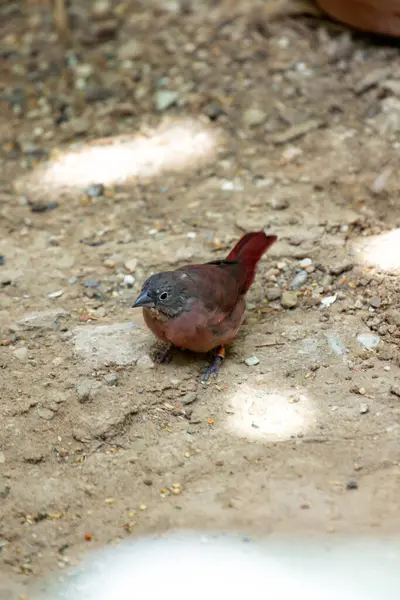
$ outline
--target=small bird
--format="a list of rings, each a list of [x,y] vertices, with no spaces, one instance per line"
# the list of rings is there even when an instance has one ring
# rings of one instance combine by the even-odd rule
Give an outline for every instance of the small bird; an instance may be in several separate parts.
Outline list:
[[[265,252],[278,238],[274,235],[267,236],[263,231],[246,233],[237,243],[225,259],[202,264],[187,265],[172,271],[161,272],[153,275],[146,280],[139,295],[133,304],[133,308],[142,307],[145,323],[160,341],[170,345],[164,359],[168,356],[168,351],[174,346],[184,350],[204,353],[215,350],[215,359],[203,376],[202,383],[206,382],[212,374],[216,377],[225,355],[225,346],[235,338],[244,319],[245,305],[245,295],[254,281],[257,264]]]

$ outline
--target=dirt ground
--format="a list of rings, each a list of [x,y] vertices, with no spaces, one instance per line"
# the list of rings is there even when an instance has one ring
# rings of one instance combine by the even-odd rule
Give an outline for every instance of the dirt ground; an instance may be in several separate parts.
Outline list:
[[[191,2],[112,2],[71,3],[72,42],[66,51],[58,40],[46,4],[9,2],[1,6],[1,84],[0,358],[1,404],[0,455],[0,549],[2,598],[16,598],[37,577],[64,569],[89,549],[133,536],[181,528],[244,532],[253,536],[288,533],[390,533],[399,529],[400,461],[399,238],[400,59],[398,47],[355,34],[316,15],[283,14],[279,18]],[[154,340],[131,304],[149,273],[224,256],[244,231],[262,228],[280,238],[260,263],[256,281],[249,293],[247,319],[217,378],[208,385],[198,383],[208,357],[178,353],[168,365],[153,364]]]

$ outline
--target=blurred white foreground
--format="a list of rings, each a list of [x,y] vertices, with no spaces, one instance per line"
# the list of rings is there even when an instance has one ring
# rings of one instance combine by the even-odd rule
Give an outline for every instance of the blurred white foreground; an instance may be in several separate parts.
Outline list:
[[[377,539],[338,539],[331,536],[309,539],[269,538],[261,543],[234,536],[194,533],[190,534],[172,534],[162,538],[148,538],[107,548],[88,556],[79,568],[58,576],[48,587],[44,584],[36,588],[31,598],[35,600],[193,600],[250,599],[290,600],[398,600],[400,587],[400,543],[393,540]]]

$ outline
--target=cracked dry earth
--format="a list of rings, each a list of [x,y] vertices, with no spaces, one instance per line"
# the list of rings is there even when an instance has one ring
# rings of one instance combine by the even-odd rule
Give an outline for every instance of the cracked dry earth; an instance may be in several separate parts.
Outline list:
[[[60,76],[42,69],[64,58],[44,8],[33,7],[8,15],[16,37],[5,41],[18,50],[2,59],[9,73],[2,84],[1,142],[3,146],[0,237],[0,392],[0,530],[1,590],[6,598],[18,597],[37,577],[64,569],[91,548],[131,536],[182,528],[240,531],[250,535],[293,533],[389,533],[398,530],[400,390],[398,247],[398,159],[400,116],[398,48],[380,46],[320,19],[284,18],[258,27],[244,16],[227,22],[217,11],[126,4],[125,16],[111,38],[84,45]],[[139,313],[129,308],[144,279],[152,272],[224,256],[244,231],[262,228],[280,237],[260,263],[257,279],[249,293],[247,319],[216,380],[203,387],[198,383],[206,358],[178,352],[169,365],[155,365],[152,359],[156,346]],[[76,65],[91,65],[95,87],[109,89],[109,96],[81,103],[86,89]],[[119,51],[134,36],[140,46],[130,64],[120,64]],[[23,87],[27,105],[17,109],[10,91]],[[163,85],[179,96],[159,96]],[[57,98],[62,96],[65,106],[63,123]],[[24,45],[35,44],[35,54],[26,54]]]

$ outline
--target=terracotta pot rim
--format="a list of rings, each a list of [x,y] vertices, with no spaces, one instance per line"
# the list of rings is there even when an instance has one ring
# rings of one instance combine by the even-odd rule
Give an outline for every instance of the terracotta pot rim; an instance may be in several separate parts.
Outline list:
[[[400,2],[397,0],[315,0],[318,6],[331,17],[338,21],[342,22],[359,30],[380,35],[388,36],[394,38],[400,37]]]

